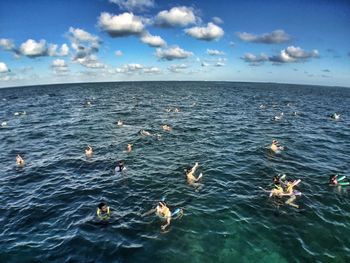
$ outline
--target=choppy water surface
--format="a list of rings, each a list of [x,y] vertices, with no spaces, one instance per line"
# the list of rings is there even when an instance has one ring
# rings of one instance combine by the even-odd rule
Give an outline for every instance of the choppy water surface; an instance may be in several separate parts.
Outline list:
[[[198,82],[143,82],[137,83],[104,83],[40,86],[0,90],[0,122],[7,121],[7,127],[0,128],[0,201],[0,262],[334,262],[349,262],[350,245],[350,187],[337,188],[328,186],[328,176],[333,173],[349,175],[350,137],[350,89],[266,84]],[[259,187],[269,188],[272,176],[285,172],[288,178],[303,180],[298,188],[303,194],[296,202],[301,209],[286,206],[270,199]],[[173,222],[167,232],[161,232],[159,218],[153,217],[141,218],[139,214],[149,210],[163,195],[170,204],[184,201],[185,216]],[[186,184],[184,169],[196,161],[200,163],[199,172],[203,172],[202,188],[198,191]],[[99,225],[95,215],[97,203],[107,201],[114,213],[108,225]],[[287,148],[280,155],[271,154],[266,148],[273,139],[277,139]],[[124,159],[127,167],[126,173],[121,177],[113,175],[117,159]],[[15,167],[15,157],[18,153],[25,157],[26,165],[23,169]],[[90,143],[96,152],[90,160],[84,156],[84,149]],[[341,112],[341,120],[335,121],[326,116],[334,112]],[[143,137],[138,133],[142,128],[159,136]],[[170,132],[161,131],[162,124],[168,124],[174,129]],[[134,143],[134,149],[130,154],[125,151],[127,143]],[[270,118],[284,112],[282,120],[274,121]],[[180,112],[167,112],[166,108],[179,108]],[[117,127],[116,120],[122,120],[126,126]],[[84,107],[85,100],[91,101],[92,107]],[[26,111],[26,115],[14,116],[18,111]]]

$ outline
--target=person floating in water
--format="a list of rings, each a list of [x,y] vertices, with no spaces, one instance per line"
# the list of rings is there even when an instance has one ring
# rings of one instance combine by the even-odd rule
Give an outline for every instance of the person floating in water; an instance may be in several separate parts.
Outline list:
[[[169,132],[173,129],[168,125],[162,125],[162,129],[165,131]]]
[[[153,214],[154,213],[164,221],[165,221],[165,224],[161,226],[161,230],[165,230],[170,224],[171,223],[171,219],[175,219],[181,217],[183,214],[183,210],[182,208],[178,208],[173,211],[175,212],[171,212],[165,201],[160,201],[156,207],[156,208],[150,210],[142,215],[141,214],[142,217]]]
[[[338,175],[331,175],[329,179],[329,184],[333,186],[346,186],[350,185],[350,181],[346,176],[342,176],[339,178],[338,179]]]
[[[109,220],[111,215],[110,208],[106,203],[101,202],[98,206],[97,211],[97,215],[99,219],[105,221]]]
[[[337,120],[339,120],[341,115],[336,113],[335,113],[331,115],[331,118]]]
[[[199,165],[197,161],[194,166],[191,168],[186,169],[186,173],[187,181],[190,185],[194,185],[196,183],[201,179],[202,175],[202,174],[201,172],[197,178],[194,175],[195,172]]]
[[[127,151],[129,154],[132,150],[132,148],[133,144],[127,144]]]
[[[118,164],[115,168],[115,173],[120,173],[127,168],[124,166],[124,161],[120,160],[119,162],[118,160]]]
[[[93,150],[91,146],[89,144],[85,150],[85,153],[86,157],[92,157],[93,154]]]
[[[281,151],[282,150],[284,150],[284,147],[279,145],[279,142],[277,140],[273,140],[271,146],[270,144],[270,148],[273,152],[277,153]]]
[[[150,136],[153,135],[149,132],[145,130],[141,130],[140,133],[141,135],[146,136]]]
[[[24,167],[25,163],[24,159],[19,155],[17,155],[16,158],[16,163],[18,167]]]

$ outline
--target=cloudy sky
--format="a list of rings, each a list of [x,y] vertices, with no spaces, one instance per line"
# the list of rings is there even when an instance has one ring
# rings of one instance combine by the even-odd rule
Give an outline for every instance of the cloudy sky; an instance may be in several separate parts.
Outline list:
[[[350,1],[344,0],[294,0],[256,1],[204,0],[198,1],[130,0],[0,0],[0,87],[54,83],[103,81],[164,80],[201,80],[271,82],[345,86],[350,87]]]

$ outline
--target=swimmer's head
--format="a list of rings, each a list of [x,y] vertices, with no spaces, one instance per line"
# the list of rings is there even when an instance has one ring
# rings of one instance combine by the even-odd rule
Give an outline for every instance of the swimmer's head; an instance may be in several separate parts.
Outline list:
[[[329,178],[329,182],[332,183],[334,183],[337,178],[337,175],[331,175]]]
[[[103,202],[101,202],[98,206],[99,209],[104,212],[107,211],[107,204]]]
[[[190,171],[191,173],[192,167],[187,167],[185,170],[185,171],[187,175]]]

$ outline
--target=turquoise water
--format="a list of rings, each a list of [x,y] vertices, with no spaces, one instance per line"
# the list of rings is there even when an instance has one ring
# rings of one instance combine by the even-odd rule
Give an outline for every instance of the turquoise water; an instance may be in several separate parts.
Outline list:
[[[336,173],[349,176],[350,136],[350,89],[344,88],[271,84],[208,82],[132,82],[128,83],[101,83],[58,85],[0,89],[0,122],[7,121],[7,126],[0,128],[1,161],[0,166],[0,225],[0,262],[349,262],[350,245],[350,187],[330,187],[327,183],[329,175]],[[297,209],[270,198],[258,187],[269,188],[272,177],[283,172],[291,179],[302,179],[298,189],[303,195],[295,201],[301,207]],[[162,232],[160,219],[152,216],[143,218],[139,215],[151,209],[162,196],[171,204],[183,203],[184,217],[173,222],[167,231]],[[183,170],[197,161],[200,165],[198,172],[203,172],[202,186],[197,190],[187,184]],[[108,224],[100,224],[96,218],[96,205],[105,200],[112,209],[112,218]],[[278,139],[286,149],[279,154],[273,154],[266,148],[273,139]],[[127,169],[122,176],[115,176],[114,169],[118,159],[124,159]],[[15,155],[20,153],[26,161],[25,168],[16,168]],[[94,156],[88,160],[83,150],[89,143],[94,149]],[[328,117],[335,112],[341,113],[341,119],[336,121]],[[160,128],[165,123],[174,129],[166,133]],[[141,129],[151,132],[154,136],[140,136]],[[126,152],[127,143],[133,143],[134,147],[131,153]],[[271,118],[283,112],[283,118],[277,122]],[[166,108],[177,108],[181,112],[167,112]],[[121,119],[125,125],[119,128],[115,123]],[[91,101],[91,106],[84,107],[85,100]],[[26,110],[26,115],[13,115]]]

